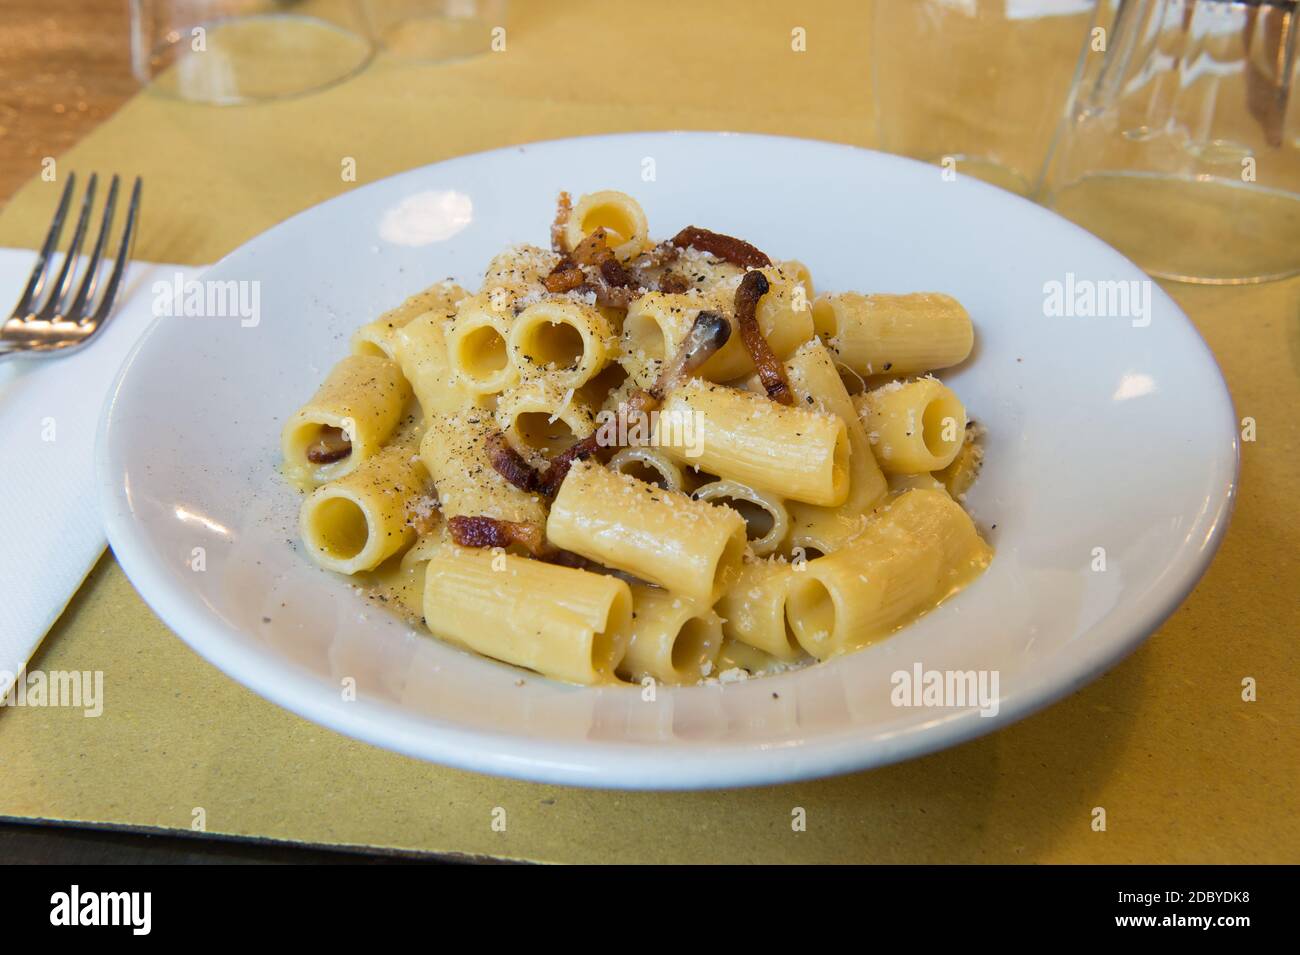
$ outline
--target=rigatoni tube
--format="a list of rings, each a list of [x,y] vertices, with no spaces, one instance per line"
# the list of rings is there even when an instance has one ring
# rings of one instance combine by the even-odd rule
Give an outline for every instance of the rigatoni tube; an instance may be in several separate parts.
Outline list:
[[[660,450],[644,446],[633,446],[620,449],[610,460],[607,466],[612,471],[630,476],[649,484],[673,491],[685,491],[685,478],[681,467]]]
[[[351,574],[372,569],[415,540],[416,533],[408,522],[410,507],[424,491],[429,478],[412,442],[389,446],[365,461],[355,470],[341,479],[321,486],[306,498],[300,508],[300,531],[308,553],[317,564],[335,572]]]
[[[773,552],[787,536],[789,529],[789,516],[783,499],[773,492],[755,488],[730,479],[722,479],[703,484],[691,493],[694,498],[729,507],[737,511],[745,521],[752,552],[759,556],[765,556]]]
[[[548,300],[529,305],[513,320],[507,340],[510,359],[521,377],[526,378],[542,374],[562,388],[579,387],[592,379],[614,358],[616,337],[608,319],[594,307],[567,300]]]
[[[804,302],[810,310],[814,299],[814,286],[810,269],[806,264],[799,260],[792,259],[783,261],[777,263],[777,267],[783,275],[803,289]]]
[[[469,409],[453,415],[441,415],[430,418],[420,446],[420,455],[437,490],[443,517],[484,516],[507,521],[541,523],[545,518],[545,508],[540,495],[522,490],[509,482],[492,467],[488,437],[496,432],[496,425],[491,413],[483,409]]]
[[[404,375],[410,384],[426,418],[434,415],[453,413],[478,402],[479,396],[465,387],[455,377],[448,359],[446,335],[451,319],[440,311],[428,311],[395,331],[392,340],[392,349]]]
[[[832,555],[810,560],[792,579],[786,601],[787,620],[801,647],[822,660],[868,645],[924,612],[984,571],[992,552],[980,538],[968,514],[943,491],[911,490],[880,510],[863,534]]]
[[[633,618],[630,643],[618,672],[626,678],[638,682],[648,675],[661,683],[678,685],[698,683],[716,661],[722,645],[721,620],[707,604],[701,604],[669,591],[643,584],[632,584]]]
[[[968,356],[973,344],[973,327],[969,314],[957,300],[943,293],[881,294],[864,295],[853,291],[820,296],[813,305],[813,325],[839,361],[859,375],[913,375],[958,364]]]
[[[649,387],[654,384],[663,366],[676,355],[701,310],[716,308],[716,303],[704,296],[675,293],[649,292],[631,302],[622,325],[619,361],[636,384],[642,387]]]
[[[522,455],[539,465],[591,433],[596,427],[594,415],[583,399],[547,377],[528,379],[500,396],[496,410],[496,420],[511,446]]]
[[[802,651],[786,621],[786,598],[795,574],[792,565],[784,561],[749,559],[743,564],[736,582],[718,602],[715,609],[722,618],[724,636],[761,650],[780,660],[788,661],[799,657]]]
[[[841,504],[848,494],[850,450],[845,421],[837,416],[779,404],[757,394],[693,379],[669,393],[657,419],[654,443],[682,463],[756,487],[777,489],[787,498],[828,506]]]
[[[447,330],[446,344],[449,362],[458,382],[472,393],[482,395],[497,393],[513,385],[519,378],[518,368],[510,361],[507,345],[511,324],[511,314],[503,307],[498,309],[488,295],[480,294],[460,303],[456,316]]]
[[[895,382],[860,395],[854,400],[880,468],[888,474],[910,474],[944,469],[954,460],[964,444],[967,415],[964,407],[953,391],[934,378],[928,377],[905,383]]]
[[[434,633],[490,657],[531,669],[550,677],[583,684],[612,682],[626,650],[633,602],[627,582],[618,578],[516,556],[451,546],[437,550],[425,566],[424,607],[425,622]]]
[[[798,281],[777,267],[761,269],[769,283],[769,291],[761,297],[755,311],[755,317],[763,337],[774,354],[783,359],[814,334],[812,306]],[[754,372],[754,363],[735,320],[734,297],[739,278],[725,283],[711,293],[732,325],[732,334],[727,342],[700,370],[700,376],[713,381],[730,381]]]
[[[397,364],[389,359],[367,355],[349,355],[336,364],[312,398],[288,419],[282,431],[281,441],[286,477],[300,486],[312,486],[344,476],[377,451],[396,429],[412,393]]]
[[[741,559],[745,544],[745,522],[737,513],[615,473],[591,461],[580,461],[572,466],[552,504],[546,529],[550,543],[694,599],[712,602],[727,585]]]
[[[813,548],[823,553],[831,553],[862,528],[862,515],[885,495],[887,486],[854,405],[828,351],[820,340],[814,339],[799,348],[786,363],[787,375],[799,406],[835,415],[845,422],[850,449],[848,495],[838,507],[826,507],[799,502],[790,502],[790,547]]]
[[[983,446],[972,439],[971,433],[968,428],[967,440],[949,465],[934,475],[945,487],[953,498],[960,500],[974,483],[981,469],[983,458]]]
[[[626,261],[644,250],[649,245],[647,220],[641,206],[632,196],[617,190],[605,190],[581,196],[576,206],[572,209],[565,227],[564,238],[571,251],[588,235],[600,228],[605,229],[605,241],[619,260]]]
[[[353,354],[376,355],[398,360],[396,352],[397,333],[420,316],[431,313],[439,319],[452,317],[455,312],[455,303],[466,297],[468,293],[458,285],[447,279],[407,298],[402,304],[385,312],[378,318],[358,328],[353,334],[351,343]]]

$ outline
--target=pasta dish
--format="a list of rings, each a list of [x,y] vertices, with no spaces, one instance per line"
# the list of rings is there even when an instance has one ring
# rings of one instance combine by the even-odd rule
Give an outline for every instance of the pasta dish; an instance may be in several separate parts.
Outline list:
[[[953,391],[930,373],[965,361],[973,346],[973,324],[962,305],[946,294],[815,293],[809,268],[797,260],[776,260],[745,240],[689,225],[664,242],[652,242],[642,206],[623,192],[603,191],[559,200],[548,248],[518,245],[493,258],[477,292],[444,279],[354,331],[350,349],[282,430],[283,475],[306,494],[298,516],[303,548],[321,568],[353,577],[367,594],[455,645],[556,679],[583,684],[732,682],[832,658],[879,641],[958,591],[985,570],[993,554],[961,504],[983,461],[980,432]]]

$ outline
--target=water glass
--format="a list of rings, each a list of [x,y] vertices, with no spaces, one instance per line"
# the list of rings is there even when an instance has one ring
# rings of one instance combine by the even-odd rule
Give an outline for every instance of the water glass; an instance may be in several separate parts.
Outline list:
[[[1045,171],[1041,201],[1107,240],[1155,276],[1191,282],[1232,285],[1280,278],[1300,272],[1300,117],[1295,92],[1296,50],[1296,3],[1292,0],[1120,0],[1106,4],[1100,34],[1089,42],[1056,147]]]
[[[369,63],[375,50],[361,0],[129,0],[133,71],[137,79],[155,92],[192,102],[225,105],[262,101],[320,90],[354,75]]]

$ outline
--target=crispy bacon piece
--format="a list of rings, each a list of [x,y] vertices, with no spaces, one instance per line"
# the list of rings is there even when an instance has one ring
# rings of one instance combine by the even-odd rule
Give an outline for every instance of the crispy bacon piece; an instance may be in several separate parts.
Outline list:
[[[605,241],[606,230],[602,227],[586,235],[571,252],[572,259],[580,265],[589,266],[594,266],[598,265],[603,253],[613,255]]]
[[[524,547],[532,557],[550,563],[579,568],[589,567],[590,561],[578,554],[557,548],[546,541],[543,526],[537,522],[514,522],[483,516],[467,516],[461,515],[450,518],[448,523],[453,541],[460,546],[478,548],[506,548],[514,544]]]
[[[537,490],[540,484],[540,475],[508,443],[504,435],[499,431],[495,431],[487,437],[487,448],[490,462],[494,470],[511,484],[522,490],[531,492]]]
[[[756,308],[763,295],[769,291],[770,285],[761,271],[750,271],[743,277],[735,293],[735,316],[745,345],[755,365],[761,382],[769,399],[785,405],[793,405],[794,398],[782,363],[772,351],[757,322]]]
[[[602,279],[612,287],[634,287],[636,283],[633,277],[622,265],[613,254],[607,250],[608,254],[601,258],[598,268]]]
[[[541,493],[550,498],[555,496],[573,463],[591,456],[600,448],[599,429],[563,451],[551,460],[546,470],[540,475],[538,489]]]
[[[602,226],[586,236],[573,251],[572,257],[580,265],[593,267],[608,285],[616,287],[626,287],[634,284],[634,278],[619,262],[613,252],[606,243],[606,231]]]
[[[543,278],[542,282],[547,291],[553,293],[564,293],[582,286],[587,280],[585,274],[579,265],[568,255],[564,255],[551,272]]]
[[[306,456],[309,462],[316,464],[327,464],[341,460],[349,456],[352,450],[352,446],[350,440],[342,429],[331,426],[322,426],[319,438],[306,449]]]
[[[693,284],[684,275],[669,268],[681,255],[681,249],[673,245],[668,241],[664,241],[634,258],[628,265],[635,283],[641,287],[667,293],[680,293],[689,290]],[[657,269],[662,269],[657,278],[650,273]]]
[[[566,254],[570,251],[567,247],[567,242],[565,236],[566,228],[572,212],[572,202],[568,191],[560,191],[557,201],[557,212],[551,228],[551,243],[554,251]]]
[[[575,290],[594,293],[598,305],[625,309],[648,288],[664,292],[685,292],[692,286],[685,276],[666,270],[658,279],[646,273],[676,259],[680,254],[680,249],[668,243],[662,243],[639,256],[626,266],[618,260],[606,243],[606,230],[602,227],[587,235],[552,271],[542,282],[549,292],[560,293]]]
[[[598,304],[618,308],[626,309],[634,299],[641,294],[638,280],[617,260],[605,241],[606,231],[602,226],[586,236],[572,251],[572,259],[580,266],[585,278],[584,282],[575,288],[581,291],[594,293]]]
[[[537,522],[519,522],[502,520],[485,516],[471,516],[460,515],[449,518],[448,526],[455,543],[461,546],[478,548],[503,547],[518,543],[535,556],[543,552],[546,547],[542,525]]]
[[[745,268],[758,268],[771,266],[771,261],[767,255],[754,246],[740,239],[693,226],[688,226],[680,231],[671,241],[674,246],[694,248]]]

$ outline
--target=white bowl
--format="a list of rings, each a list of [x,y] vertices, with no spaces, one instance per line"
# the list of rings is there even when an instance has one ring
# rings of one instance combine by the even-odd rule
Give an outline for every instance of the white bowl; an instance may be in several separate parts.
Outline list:
[[[317,723],[405,754],[479,771],[557,783],[642,788],[695,788],[769,783],[861,769],[949,746],[1016,720],[1085,684],[1129,652],[1173,611],[1205,570],[1226,525],[1238,470],[1235,416],[1221,373],[1189,320],[1137,268],[1093,236],[1035,205],[973,180],[945,181],[939,168],[844,146],[772,137],[717,133],[653,133],[547,142],[464,157],[370,184],[302,213],[244,245],[208,271],[206,282],[258,283],[259,317],[161,317],[127,360],[104,413],[97,454],[101,504],[116,557],[150,606],[199,654],[261,695]],[[656,237],[693,223],[743,237],[778,258],[797,257],[810,265],[818,289],[948,292],[968,306],[978,332],[972,359],[945,377],[988,431],[984,471],[965,502],[998,551],[988,573],[936,611],[864,652],[800,671],[731,685],[660,689],[650,702],[638,688],[565,686],[452,648],[375,608],[341,579],[316,569],[297,547],[297,497],[276,475],[279,427],[346,351],[351,329],[446,275],[476,286],[490,257],[510,242],[546,244],[555,194],[624,189],[641,199]],[[996,710],[894,706],[895,672],[983,671],[997,676]],[[1150,306],[1119,317],[1049,316],[1049,283],[1147,282]]]

